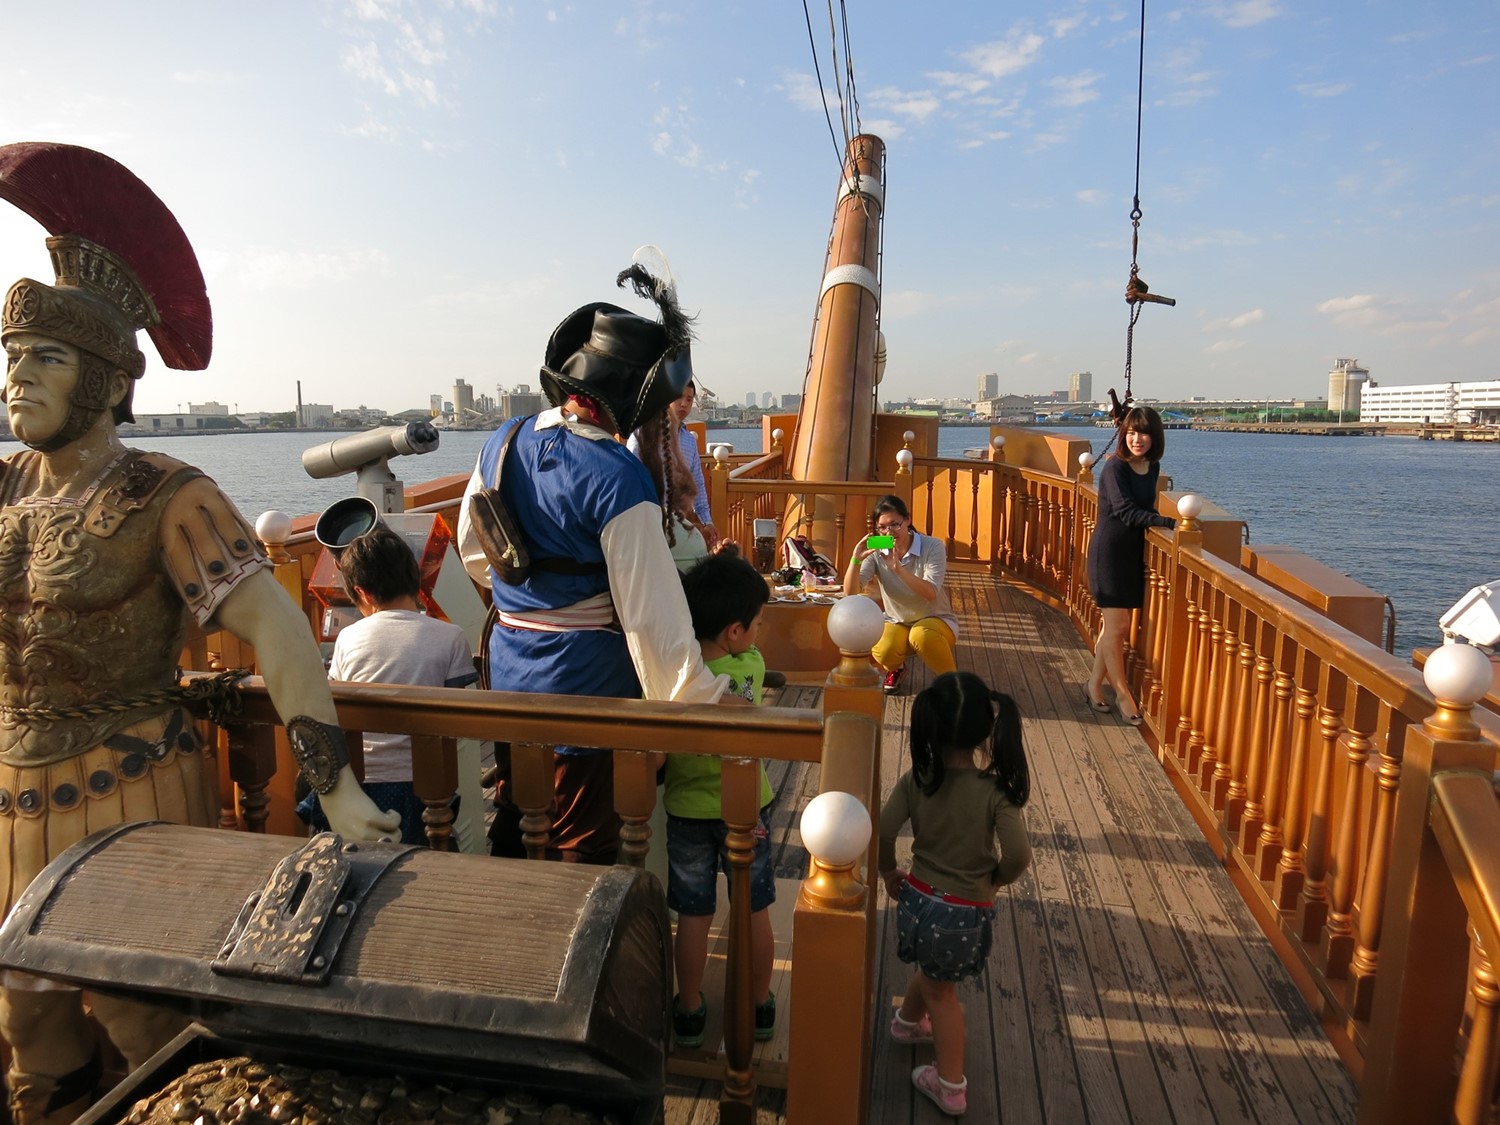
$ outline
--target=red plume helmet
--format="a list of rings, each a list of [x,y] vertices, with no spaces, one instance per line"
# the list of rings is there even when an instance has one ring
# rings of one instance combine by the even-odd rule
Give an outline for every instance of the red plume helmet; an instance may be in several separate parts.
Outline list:
[[[44,142],[26,142],[0,146],[0,196],[42,224],[53,237],[48,239],[59,289],[77,288],[104,302],[134,330],[147,329],[165,365],[176,369],[197,370],[207,367],[212,351],[212,314],[204,280],[190,242],[170,210],[138,177],[113,159],[84,147]]]

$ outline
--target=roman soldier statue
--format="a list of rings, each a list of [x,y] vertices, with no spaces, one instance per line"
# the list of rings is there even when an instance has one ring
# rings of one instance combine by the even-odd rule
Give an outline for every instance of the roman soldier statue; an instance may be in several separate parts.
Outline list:
[[[126,821],[152,818],[206,826],[216,822],[211,763],[177,697],[175,672],[188,614],[204,628],[225,629],[251,644],[294,749],[336,831],[371,840],[396,829],[396,813],[382,813],[366,798],[348,766],[323,666],[305,618],[275,579],[250,527],[210,478],[170,457],[125,448],[115,430],[130,420],[133,389],[146,367],[136,332],[147,329],[164,363],[179,369],[203,369],[211,351],[211,313],[201,273],[187,237],[161,201],[123,166],[87,148],[27,142],[0,147],[0,194],[47,228],[56,284],[24,278],[8,289],[0,320],[7,365],[4,399],[11,430],[29,448],[0,460],[0,649],[0,896],[6,911],[50,857],[95,829]],[[13,1118],[18,1123],[71,1120],[92,1095],[99,1071],[78,991],[8,971],[0,988],[0,1031],[12,1051],[8,1080]],[[180,1020],[142,1005],[91,996],[91,1007],[134,1068],[176,1031]]]

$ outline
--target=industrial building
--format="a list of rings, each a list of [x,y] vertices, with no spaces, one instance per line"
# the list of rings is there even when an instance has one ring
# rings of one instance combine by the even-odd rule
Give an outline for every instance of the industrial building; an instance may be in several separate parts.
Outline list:
[[[1397,422],[1435,424],[1475,424],[1500,422],[1500,380],[1384,386],[1364,383],[1360,399],[1360,420],[1364,422]]]

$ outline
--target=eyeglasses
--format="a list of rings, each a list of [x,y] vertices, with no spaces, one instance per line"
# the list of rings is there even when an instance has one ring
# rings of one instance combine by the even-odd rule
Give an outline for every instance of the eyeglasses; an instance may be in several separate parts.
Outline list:
[[[904,521],[895,523],[885,522],[876,524],[875,530],[882,534],[893,534],[904,529],[906,525]]]

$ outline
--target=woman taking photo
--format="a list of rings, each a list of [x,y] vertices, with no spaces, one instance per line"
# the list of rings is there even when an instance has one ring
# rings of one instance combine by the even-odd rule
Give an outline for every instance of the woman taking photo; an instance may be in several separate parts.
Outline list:
[[[1109,712],[1109,704],[1100,697],[1107,681],[1113,686],[1123,720],[1137,726],[1142,719],[1124,672],[1124,646],[1132,611],[1143,606],[1145,585],[1145,535],[1147,527],[1173,527],[1175,521],[1155,512],[1160,460],[1164,451],[1164,433],[1160,415],[1151,407],[1132,407],[1120,422],[1117,451],[1105,461],[1098,477],[1098,513],[1088,552],[1088,577],[1091,594],[1103,617],[1102,631],[1096,644],[1091,677],[1086,689],[1088,703],[1096,712]]]
[[[946,551],[941,541],[914,531],[906,504],[898,496],[888,495],[877,501],[874,514],[874,534],[891,536],[895,545],[886,549],[869,549],[862,539],[856,547],[844,577],[844,593],[856,594],[877,580],[887,619],[882,637],[873,648],[872,657],[884,673],[883,690],[890,695],[897,691],[909,650],[914,649],[935,675],[957,670],[953,652],[957,623],[943,586],[946,574]]]

